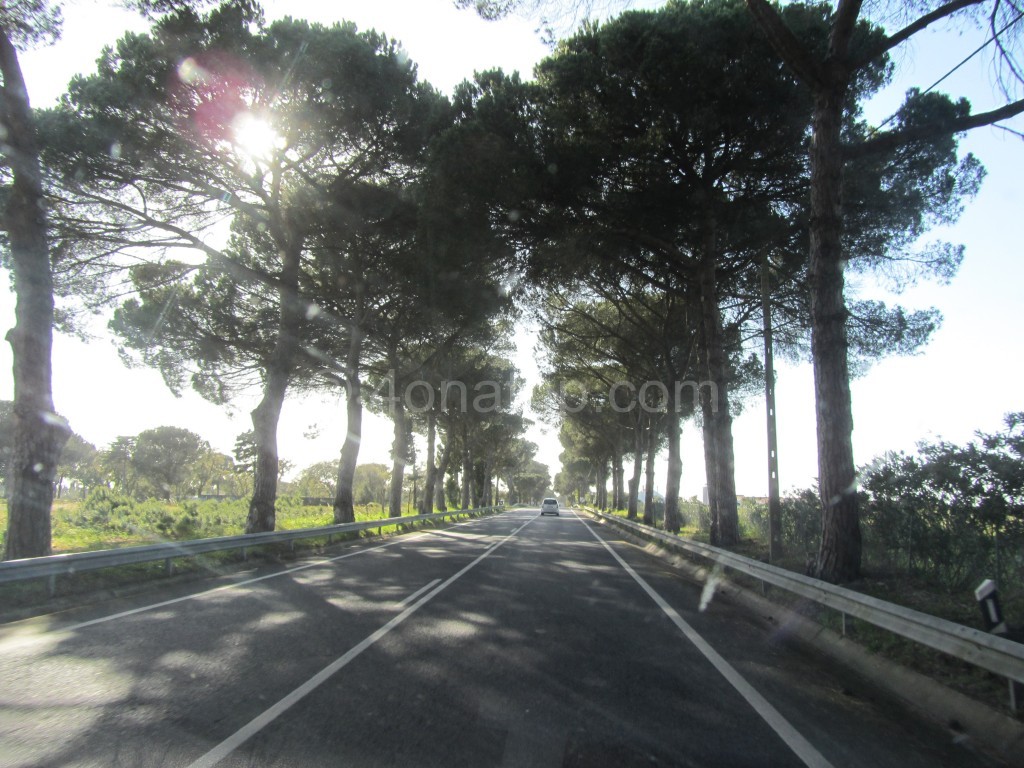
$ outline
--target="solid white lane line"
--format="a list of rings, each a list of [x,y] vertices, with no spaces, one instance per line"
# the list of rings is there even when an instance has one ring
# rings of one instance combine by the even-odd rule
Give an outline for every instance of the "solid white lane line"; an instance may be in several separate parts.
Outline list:
[[[191,764],[187,768],[207,768],[216,764],[314,690],[396,627],[488,557],[502,545],[511,539],[536,518],[531,518],[500,541],[498,546],[485,552],[403,611],[304,683]]]
[[[425,592],[437,584],[442,580],[439,578],[433,580],[423,587],[417,590],[408,596],[399,603],[399,606],[404,607]]]
[[[301,571],[332,564],[338,561],[370,552],[404,543],[409,543],[430,537],[432,532],[425,532],[412,536],[400,536],[391,541],[315,562],[240,581],[179,597],[131,609],[66,626],[60,626],[21,636],[15,636],[7,640],[0,640],[0,653],[18,649],[32,644],[40,639],[58,634],[74,632],[91,626],[150,611],[224,591],[230,590]],[[490,518],[480,518],[456,524],[450,527],[458,527],[497,518],[504,512]]]
[[[447,539],[455,539],[467,541],[477,541],[488,536],[488,534],[483,534],[452,532],[445,530],[435,530],[430,532],[426,535]]]
[[[680,630],[698,649],[790,748],[809,768],[833,768],[824,756],[801,734],[713,648],[627,563],[614,550],[587,522],[581,519],[585,527],[619,564],[642,588]]]

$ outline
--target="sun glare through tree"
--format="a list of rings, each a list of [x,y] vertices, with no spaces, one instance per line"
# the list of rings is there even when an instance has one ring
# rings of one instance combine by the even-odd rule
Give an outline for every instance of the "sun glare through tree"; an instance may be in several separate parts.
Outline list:
[[[231,122],[231,132],[236,150],[249,159],[257,161],[266,161],[271,157],[275,149],[280,146],[281,138],[267,122],[246,111],[238,114]]]

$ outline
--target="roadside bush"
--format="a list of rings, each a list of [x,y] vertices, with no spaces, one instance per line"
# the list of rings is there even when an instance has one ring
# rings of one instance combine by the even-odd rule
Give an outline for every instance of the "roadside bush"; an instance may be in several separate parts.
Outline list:
[[[754,498],[743,498],[738,505],[738,514],[740,533],[741,538],[755,539],[768,542],[769,534],[768,505]]]
[[[688,499],[679,499],[679,509],[683,527],[695,527],[700,533],[709,534],[710,530],[710,508],[701,502],[695,496]]]
[[[116,529],[119,522],[125,514],[130,512],[134,503],[130,498],[119,494],[105,486],[97,486],[90,491],[86,499],[81,505],[79,516],[82,525],[107,528],[112,527]]]
[[[939,443],[921,445],[917,456],[891,452],[877,460],[864,472],[863,486],[867,496],[863,509],[865,545],[874,561],[888,568],[924,577],[954,592],[970,587],[985,578],[1016,572],[1016,554],[1022,545],[1019,504],[1015,504],[1014,481],[1024,475],[1024,461],[1013,467],[1005,455],[998,455],[975,444],[964,446]]]
[[[784,547],[808,554],[816,553],[820,545],[821,527],[821,509],[817,491],[810,489],[803,489],[781,499],[781,522]]]
[[[1004,431],[992,434],[977,433],[976,440],[961,446],[944,441],[919,444],[916,455],[888,452],[863,470],[865,544],[873,560],[889,568],[924,578],[951,591],[969,590],[984,578],[995,578],[1003,588],[1005,596],[1021,592],[1024,563],[1024,412],[1006,415]]]

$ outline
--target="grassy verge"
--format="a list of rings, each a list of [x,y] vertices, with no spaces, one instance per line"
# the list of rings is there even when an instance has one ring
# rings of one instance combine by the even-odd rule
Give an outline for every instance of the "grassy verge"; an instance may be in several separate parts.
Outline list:
[[[177,502],[166,502],[153,499],[137,502],[107,493],[94,494],[86,501],[56,500],[52,512],[52,546],[54,554],[111,549],[169,541],[181,541],[243,534],[248,508],[247,500],[185,500]],[[296,530],[333,524],[333,509],[326,506],[303,506],[297,497],[285,497],[277,500],[277,530]],[[388,516],[386,510],[376,504],[355,507],[356,522],[375,520]],[[6,501],[0,500],[0,532],[6,530],[7,520]],[[398,526],[383,526],[382,533],[394,533]],[[402,511],[409,515],[416,514],[410,507]],[[362,534],[373,535],[377,529]]]
[[[165,542],[243,534],[248,501],[208,500],[171,503],[154,500],[136,502],[101,493],[84,502],[59,500],[53,505],[52,520],[54,553],[90,551]],[[56,579],[54,596],[46,580],[33,580],[0,586],[0,622],[60,609],[68,604],[158,587],[168,582],[164,561],[90,571]],[[287,561],[306,554],[326,551],[327,536],[299,540],[292,544],[278,544],[255,547],[248,554],[253,563],[244,562],[240,551],[228,551],[172,560],[176,581],[221,575],[263,563]],[[333,508],[304,506],[299,499],[281,498],[277,506],[277,529],[294,530],[333,525]],[[344,536],[334,535],[335,543],[446,524],[434,520],[415,523],[384,525]],[[387,514],[379,505],[367,505],[355,508],[357,522],[379,520]],[[0,500],[0,531],[6,530],[7,514],[6,503]]]
[[[701,541],[706,541],[706,537],[695,524],[686,524],[681,527],[679,535],[683,537]],[[628,514],[627,510],[621,509],[616,510],[605,510],[607,514],[628,519]],[[643,524],[642,515],[638,515],[637,519],[633,522]]]

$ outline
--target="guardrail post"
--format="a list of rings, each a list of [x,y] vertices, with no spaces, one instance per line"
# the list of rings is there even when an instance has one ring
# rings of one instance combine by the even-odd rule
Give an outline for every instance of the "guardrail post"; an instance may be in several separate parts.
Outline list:
[[[845,612],[841,612],[841,633],[843,637],[847,637],[847,615]]]
[[[241,553],[243,562],[247,562],[248,558],[248,548],[243,546],[242,548],[241,546]]]
[[[48,595],[51,599],[55,596],[56,592],[56,588],[57,578],[56,574],[55,574],[48,577],[47,582]]]
[[[165,572],[167,576],[172,576],[174,573],[174,564],[172,558],[165,558]]]

